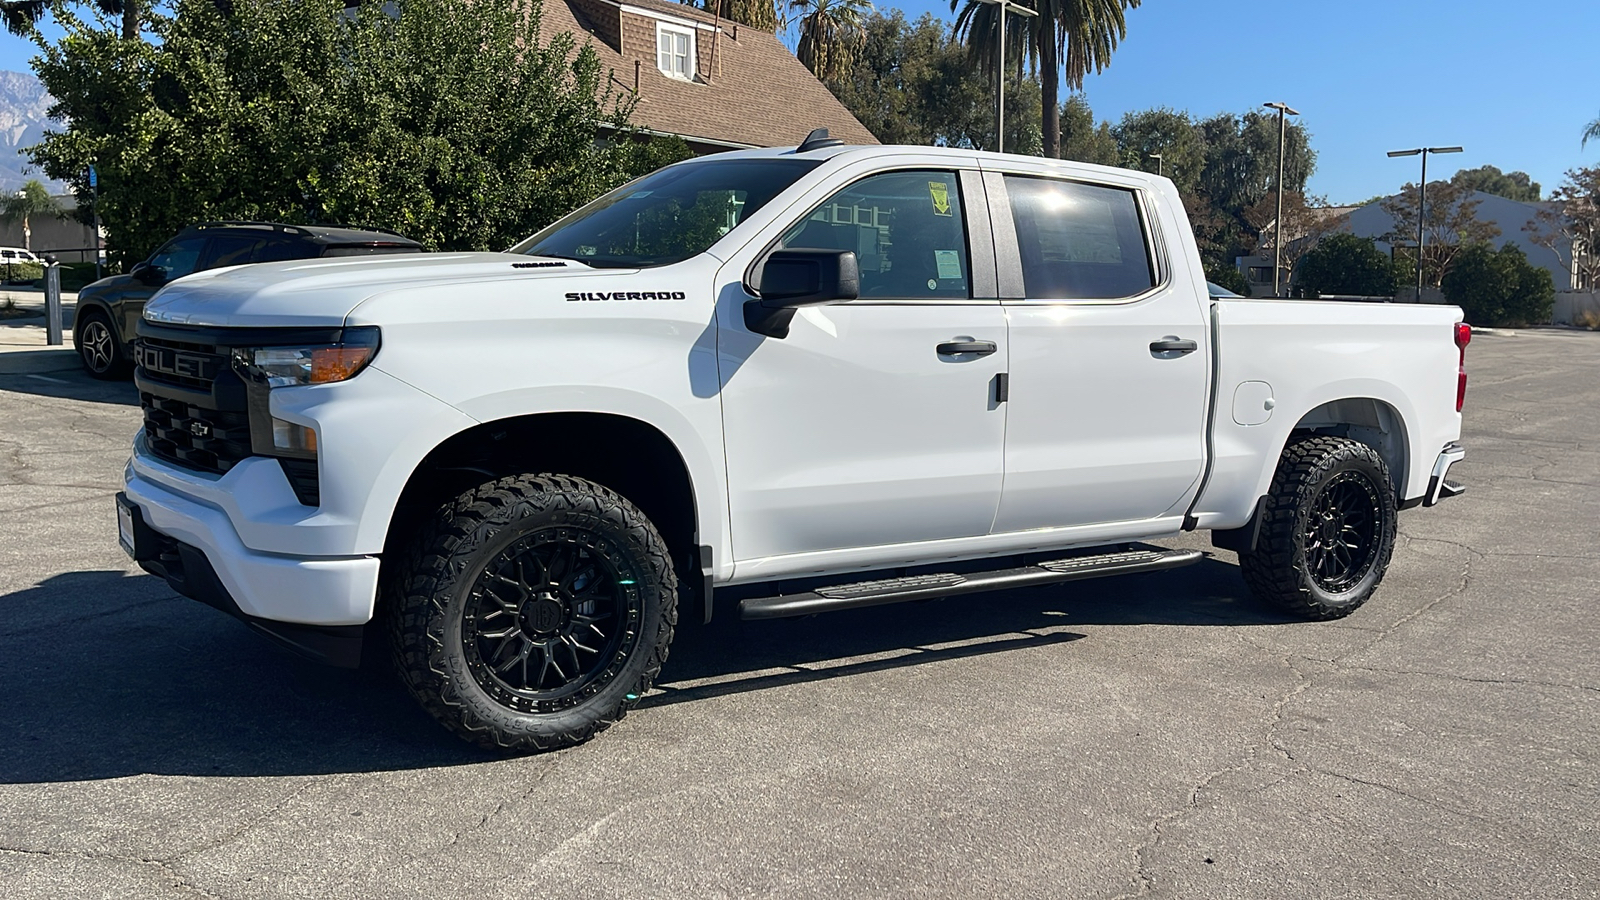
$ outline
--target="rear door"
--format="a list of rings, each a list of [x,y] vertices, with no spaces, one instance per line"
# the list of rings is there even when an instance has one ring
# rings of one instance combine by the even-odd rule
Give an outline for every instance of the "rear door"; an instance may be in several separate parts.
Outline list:
[[[1142,184],[1076,180],[1043,171],[1037,174],[985,173],[994,208],[1000,286],[1009,324],[1011,382],[1005,452],[1005,485],[994,529],[999,533],[1051,527],[1092,525],[1181,514],[1202,474],[1209,372],[1209,337],[1203,288],[1186,270],[1175,277],[1168,259],[1184,259],[1175,219],[1160,220],[1160,206]]]

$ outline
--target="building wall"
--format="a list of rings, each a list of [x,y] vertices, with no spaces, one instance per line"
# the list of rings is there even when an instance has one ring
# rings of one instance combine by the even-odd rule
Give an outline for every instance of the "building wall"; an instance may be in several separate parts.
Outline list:
[[[39,255],[52,251],[75,250],[79,248],[91,248],[95,246],[93,229],[70,218],[36,217],[30,221],[32,234],[31,249]],[[24,247],[22,224],[20,220],[10,221],[0,221],[0,246]],[[92,252],[86,250],[82,252],[59,252],[55,254],[62,262],[93,261]],[[71,197],[57,199],[67,209],[72,209],[74,202]]]
[[[1497,249],[1507,243],[1514,243],[1525,253],[1532,264],[1549,270],[1556,290],[1563,291],[1572,289],[1572,272],[1555,252],[1532,242],[1524,227],[1534,219],[1539,207],[1476,191],[1472,197],[1480,201],[1475,215],[1479,220],[1495,224],[1502,231],[1492,242]],[[1349,219],[1350,229],[1355,235],[1376,239],[1380,250],[1392,254],[1392,246],[1381,238],[1394,230],[1394,220],[1377,202],[1351,211]],[[1414,239],[1401,245],[1408,248],[1414,243]]]

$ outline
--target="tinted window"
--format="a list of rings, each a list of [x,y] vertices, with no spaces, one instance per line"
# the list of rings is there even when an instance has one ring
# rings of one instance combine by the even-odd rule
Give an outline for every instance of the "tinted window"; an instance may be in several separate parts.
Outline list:
[[[200,254],[206,242],[203,236],[173,240],[156,252],[149,261],[151,266],[161,269],[166,280],[173,280],[195,272]]]
[[[252,261],[258,263],[283,261],[310,258],[317,255],[318,247],[308,242],[289,238],[277,238],[264,241],[252,255]]]
[[[199,262],[198,269],[203,270],[250,263],[252,252],[260,242],[259,238],[248,236],[214,236],[210,240]]]
[[[839,192],[786,233],[781,243],[784,248],[853,250],[858,256],[861,298],[933,298],[964,299],[970,296],[967,245],[956,175],[948,172],[913,171],[888,173],[869,177]]]
[[[701,253],[746,218],[818,164],[815,160],[759,159],[696,162],[669,167],[646,176],[601,197],[512,248],[511,252],[576,260],[595,267],[649,267],[679,262]]]
[[[1154,279],[1134,192],[1128,190],[1027,177],[1005,176],[1021,254],[1026,296],[1030,299],[1111,299],[1133,296],[1153,287]]]

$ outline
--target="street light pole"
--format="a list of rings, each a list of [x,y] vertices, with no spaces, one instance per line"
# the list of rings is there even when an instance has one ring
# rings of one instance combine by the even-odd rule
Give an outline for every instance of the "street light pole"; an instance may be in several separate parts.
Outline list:
[[[1147,155],[1148,157],[1157,161],[1158,165],[1158,177],[1163,176],[1164,174],[1164,164],[1163,155],[1159,153],[1152,153]]]
[[[1427,157],[1429,153],[1458,153],[1464,151],[1461,146],[1451,147],[1420,147],[1407,150],[1391,151],[1386,154],[1391,158],[1421,155],[1421,181],[1419,187],[1418,226],[1418,245],[1415,265],[1417,274],[1415,301],[1420,304],[1423,285],[1423,253],[1425,236],[1426,184],[1426,175]]]
[[[996,152],[1004,152],[1003,122],[1004,90],[1004,73],[1006,66],[1006,14],[1011,13],[1028,17],[1035,17],[1039,14],[1031,8],[1009,0],[977,0],[979,2],[998,7],[999,27],[999,39],[997,73],[996,130]]]
[[[1274,297],[1280,296],[1283,202],[1284,161],[1286,144],[1286,115],[1299,115],[1298,111],[1281,102],[1263,103],[1264,108],[1275,109],[1278,114],[1280,137],[1278,152],[1277,195],[1277,208],[1275,220],[1274,257]]]

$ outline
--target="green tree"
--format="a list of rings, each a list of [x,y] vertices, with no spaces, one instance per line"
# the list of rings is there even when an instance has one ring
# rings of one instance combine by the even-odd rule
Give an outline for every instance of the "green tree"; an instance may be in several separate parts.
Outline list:
[[[1159,169],[1184,192],[1193,192],[1198,188],[1205,157],[1205,147],[1200,134],[1187,114],[1164,107],[1128,113],[1110,130],[1116,141],[1123,166],[1155,173]],[[1161,154],[1160,162],[1151,158],[1151,154]]]
[[[827,82],[843,76],[851,67],[854,55],[862,43],[863,16],[872,10],[870,0],[789,0],[790,10],[796,14],[799,28],[799,39],[795,55],[820,80]]]
[[[1061,129],[1061,159],[1113,166],[1121,163],[1121,154],[1109,123],[1101,122],[1097,125],[1091,108],[1082,94],[1074,94],[1063,104],[1060,115]]]
[[[37,24],[58,0],[0,0],[0,16],[7,30],[18,36],[29,37],[36,33]],[[146,10],[154,4],[144,0],[92,0],[92,6],[108,17],[115,17],[120,20],[122,38],[126,40],[139,40]]]
[[[1587,141],[1591,139],[1600,140],[1600,117],[1598,117],[1585,127],[1582,138],[1581,146],[1586,148]]]
[[[826,82],[831,91],[882,143],[982,148],[994,146],[993,83],[981,72],[968,65],[966,51],[937,19],[927,14],[910,23],[898,9],[887,14],[875,12],[863,19],[863,39],[848,71]],[[1006,146],[1017,152],[1036,152],[1042,145],[1038,82],[1029,76],[1007,86]]]
[[[777,31],[781,25],[775,0],[699,0],[691,4],[729,20],[755,28],[767,31]]]
[[[1025,59],[1040,80],[1044,156],[1061,158],[1061,109],[1059,95],[1063,80],[1070,90],[1081,90],[1086,75],[1104,70],[1121,40],[1126,37],[1126,9],[1139,7],[1141,0],[1032,0],[1032,6],[1040,14],[1031,18],[1012,17],[1006,24],[1008,47],[1004,50],[1007,61]],[[972,51],[976,60],[991,70],[1001,50],[998,46],[1000,7],[974,0],[951,0],[951,10],[958,12],[955,33]]]
[[[1251,296],[1251,289],[1248,281],[1243,274],[1234,265],[1218,264],[1205,267],[1205,277],[1210,281],[1224,288],[1246,297]]]
[[[1541,186],[1526,173],[1520,171],[1505,173],[1493,165],[1485,165],[1474,169],[1464,169],[1457,172],[1450,180],[1452,184],[1470,190],[1476,190],[1524,203],[1537,203],[1541,198]]]
[[[1372,239],[1341,233],[1327,237],[1301,259],[1299,287],[1312,296],[1324,295],[1393,296],[1397,283],[1395,264],[1378,249]]]
[[[31,251],[31,222],[39,217],[63,218],[67,213],[53,197],[43,183],[36,179],[30,179],[15,194],[0,199],[0,217],[8,221],[20,221],[23,232],[23,247]]]
[[[501,249],[649,166],[687,154],[686,148],[641,140],[628,126],[629,98],[610,89],[597,57],[568,34],[543,35],[537,1],[480,4],[474,0],[408,0],[398,21],[372,0],[346,16],[342,0],[257,0],[221,14],[209,0],[178,0],[173,12],[150,19],[159,42],[130,41],[59,12],[66,36],[43,47],[35,68],[57,103],[51,113],[65,124],[28,152],[49,176],[71,182],[82,203],[90,193],[82,174],[91,163],[98,168],[100,216],[120,259],[139,259],[168,236],[197,220],[237,218],[292,222],[352,222],[399,231],[434,249]]]
[[[1219,210],[1242,221],[1244,211],[1277,191],[1279,132],[1276,117],[1250,110],[1241,116],[1221,112],[1195,125],[1204,149],[1204,160],[1199,179],[1199,188],[1214,200]],[[1316,154],[1310,147],[1310,134],[1302,124],[1290,119],[1286,124],[1284,155],[1285,194],[1303,194],[1308,180],[1315,170]]]
[[[1522,250],[1509,241],[1496,252],[1489,244],[1479,242],[1464,248],[1444,277],[1442,287],[1447,299],[1462,308],[1469,323],[1482,326],[1521,326],[1548,322],[1553,308],[1554,287],[1548,270],[1530,264]]]

